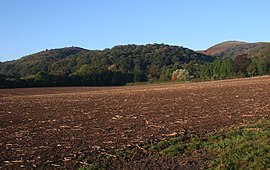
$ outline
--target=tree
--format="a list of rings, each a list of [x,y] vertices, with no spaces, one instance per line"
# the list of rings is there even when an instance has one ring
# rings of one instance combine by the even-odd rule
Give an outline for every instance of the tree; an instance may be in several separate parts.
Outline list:
[[[0,75],[0,88],[3,88],[7,86],[6,76],[1,74]]]
[[[188,81],[189,79],[189,74],[188,70],[184,69],[178,69],[174,71],[173,70],[172,76],[172,80],[174,81],[178,80],[179,81]]]
[[[141,82],[146,80],[145,74],[143,72],[140,66],[139,65],[135,65],[134,70],[134,79],[133,77],[134,82]]]
[[[149,69],[149,75],[148,76],[149,80],[154,81],[158,80],[160,76],[160,69],[158,65],[151,65]]]
[[[258,74],[258,69],[255,62],[252,62],[252,64],[251,62],[247,68],[247,72],[249,76],[254,76]]]
[[[213,76],[213,72],[212,63],[207,63],[203,64],[203,65],[200,72],[201,72],[201,76],[199,76],[203,79],[209,79]]]
[[[258,73],[259,75],[263,75],[270,74],[270,55],[267,55],[260,58],[255,59],[257,60],[256,63],[257,63]]]
[[[44,82],[49,82],[51,79],[50,75],[46,72],[45,71],[41,71],[39,72],[35,75],[34,76],[35,81],[43,82],[46,83]]]
[[[237,75],[246,76],[248,75],[247,70],[248,67],[251,62],[251,60],[248,56],[247,54],[243,54],[243,55],[236,56],[234,60],[233,61],[232,69]]]
[[[226,58],[222,60],[220,68],[220,78],[224,79],[224,78],[232,76],[232,66],[233,62],[231,58]]]
[[[168,67],[163,67],[159,80],[163,82],[166,81],[170,81],[172,76],[173,69],[167,68]]]
[[[87,77],[85,76],[89,76],[91,72],[91,66],[89,65],[82,65],[78,71],[76,73],[77,75]]]
[[[111,71],[116,72],[118,70],[116,64],[111,64],[113,65],[108,66],[108,70]]]

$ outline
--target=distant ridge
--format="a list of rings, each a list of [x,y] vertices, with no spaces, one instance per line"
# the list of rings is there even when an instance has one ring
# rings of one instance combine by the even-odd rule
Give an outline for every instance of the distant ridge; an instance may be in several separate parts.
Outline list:
[[[232,48],[238,45],[248,44],[246,42],[236,41],[225,41],[227,42],[223,42],[215,45],[202,52],[203,53],[207,55],[216,55],[221,53],[225,51],[230,48]]]
[[[244,42],[240,41],[227,41],[215,45],[211,47],[206,50],[200,52],[206,55],[209,55],[217,57],[221,57],[221,58],[225,57],[229,57],[234,58],[239,55],[246,54],[251,57],[261,52],[261,51],[270,50],[270,43],[265,42],[251,43]]]

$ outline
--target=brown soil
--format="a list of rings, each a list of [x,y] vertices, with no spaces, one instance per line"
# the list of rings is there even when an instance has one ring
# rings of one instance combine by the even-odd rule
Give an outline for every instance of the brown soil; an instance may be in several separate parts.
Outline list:
[[[206,50],[201,52],[202,53],[208,55],[213,55],[211,56],[218,55],[219,55],[225,52],[230,49],[238,50],[233,48],[236,48],[238,46],[243,46],[243,47],[250,44],[247,44],[249,43],[234,41],[228,41],[226,42],[222,42],[224,43],[217,44],[211,47]],[[243,53],[245,53],[243,49],[242,48]]]
[[[268,117],[270,113],[270,76],[263,77],[196,83],[172,84],[165,84],[127,87],[84,87],[54,88],[14,89],[0,89],[0,169],[36,168],[41,169],[58,169],[66,168],[71,169],[81,166],[82,159],[100,154],[109,153],[113,150],[135,146],[173,134],[179,133],[185,130],[201,136],[212,131],[227,127],[235,126]],[[158,158],[147,156],[146,160],[134,158],[133,167],[138,169],[145,164],[146,169],[152,162],[154,169],[164,169],[164,162],[177,168],[182,167],[177,165],[178,160],[174,158]]]

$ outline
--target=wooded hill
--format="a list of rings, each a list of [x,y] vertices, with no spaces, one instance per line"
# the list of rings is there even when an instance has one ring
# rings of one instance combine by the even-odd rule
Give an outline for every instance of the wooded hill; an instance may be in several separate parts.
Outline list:
[[[131,82],[184,81],[193,79],[198,80],[208,80],[263,75],[270,74],[270,43],[249,43],[233,41],[229,41],[214,46],[204,51],[196,52],[187,48],[162,44],[134,45],[124,45],[116,46],[110,49],[98,50],[88,50],[76,47],[47,50],[34,54],[23,57],[17,60],[0,63],[0,88],[13,87],[59,86],[85,86],[124,85]]]
[[[194,76],[198,76],[199,69],[198,69],[197,65],[201,65],[206,62],[211,62],[215,59],[210,56],[198,53],[192,50],[183,47],[160,44],[150,44],[146,45],[130,45],[116,46],[110,49],[106,49],[101,51],[97,50],[93,51],[75,47],[49,50],[43,51],[38,53],[23,57],[17,60],[0,63],[0,72],[3,81],[4,79],[15,82],[13,86],[30,86],[50,86],[83,85],[122,85],[128,82],[157,81],[167,81],[171,80],[172,74],[173,71],[179,68],[184,68],[189,70]]]

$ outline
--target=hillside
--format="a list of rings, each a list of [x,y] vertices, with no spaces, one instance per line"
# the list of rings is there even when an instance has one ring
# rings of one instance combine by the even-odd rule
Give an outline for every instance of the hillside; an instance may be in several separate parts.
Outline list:
[[[250,57],[261,55],[262,52],[265,51],[269,50],[270,52],[270,43],[258,42],[260,43],[250,43],[235,41],[227,41],[213,46],[204,51],[201,51],[201,53],[208,55],[209,55],[222,58],[227,57],[235,58],[237,56],[241,55],[246,54]]]
[[[98,50],[89,50],[75,47],[47,50],[34,54],[23,57],[17,60],[0,63],[0,88],[15,87],[58,86],[87,86],[124,85],[127,83],[148,82],[181,81],[187,81],[191,79],[202,80],[224,79],[229,78],[262,75],[270,74],[270,43],[250,43],[231,41],[219,44],[212,47],[205,51],[197,52],[187,48],[162,44],[134,45],[122,45],[116,46],[110,49]]]
[[[202,51],[203,54],[215,56],[216,55],[218,55],[229,49],[234,48],[238,45],[243,45],[248,43],[237,41],[225,41],[227,42],[223,42],[215,45],[211,47],[204,51]]]
[[[40,71],[46,71],[48,70],[48,66],[55,62],[62,60],[67,57],[71,56],[88,51],[88,50],[76,47],[65,47],[67,48],[54,49],[42,51],[37,53],[25,56],[17,60],[9,61],[0,63],[0,74],[6,75],[19,76],[23,76],[35,74]]]
[[[160,70],[164,67],[170,68],[177,67],[184,64],[190,63],[191,61],[196,62],[213,61],[212,57],[202,54],[197,53],[189,49],[181,47],[161,44],[154,44],[150,45],[131,45],[117,46],[110,49],[106,49],[102,51],[90,51],[85,49],[74,47],[50,50],[43,51],[35,54],[29,55],[17,60],[0,63],[0,74],[11,76],[16,76],[25,77],[36,74],[41,71],[47,72],[53,75],[69,75],[78,72],[83,65],[87,65],[92,68],[95,67],[100,69],[104,68],[133,74],[136,69],[141,71],[147,76],[151,71]]]

